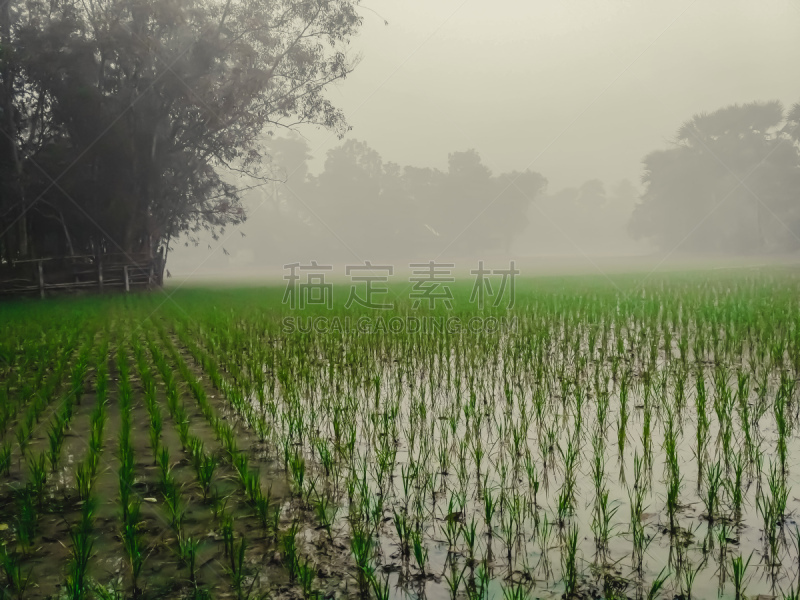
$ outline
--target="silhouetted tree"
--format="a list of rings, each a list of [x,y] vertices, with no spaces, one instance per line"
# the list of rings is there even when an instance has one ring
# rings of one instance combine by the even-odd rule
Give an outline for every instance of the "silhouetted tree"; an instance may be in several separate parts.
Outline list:
[[[20,258],[33,253],[42,254],[56,244],[69,251],[160,252],[179,234],[215,233],[246,218],[244,208],[230,173],[269,178],[261,169],[263,131],[306,123],[323,126],[342,134],[347,128],[344,117],[323,94],[327,85],[346,76],[354,66],[345,53],[345,46],[360,24],[356,0],[223,0],[27,0],[9,0],[0,13],[0,112],[0,240],[0,259]]]
[[[783,108],[778,101],[730,106],[711,113],[697,115],[679,128],[673,148],[653,152],[644,158],[645,171],[643,179],[646,189],[632,216],[630,230],[636,237],[650,238],[665,250],[757,252],[795,249],[800,245],[798,178],[800,164],[796,131],[790,126],[800,113],[796,105],[785,122]]]
[[[377,152],[362,141],[348,140],[343,145],[329,150],[322,173],[292,180],[280,193],[282,206],[294,207],[288,210],[304,228],[292,230],[307,247],[318,246],[320,240],[338,249],[337,254],[346,259],[397,256],[415,256],[432,258],[443,252],[453,255],[473,255],[477,252],[510,250],[511,242],[527,225],[526,213],[531,202],[545,188],[546,180],[539,174],[531,171],[506,173],[494,176],[474,149],[449,155],[447,172],[429,168],[401,167],[394,163],[385,163]],[[303,140],[295,139],[290,143],[298,146],[292,153],[298,156],[308,150]]]

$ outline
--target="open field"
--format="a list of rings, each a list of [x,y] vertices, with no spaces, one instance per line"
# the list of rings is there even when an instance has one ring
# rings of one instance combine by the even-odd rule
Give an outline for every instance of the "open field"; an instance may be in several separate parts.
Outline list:
[[[515,305],[480,310],[470,301],[472,281],[453,284],[453,307],[412,308],[407,286],[391,286],[392,311],[344,306],[349,287],[336,284],[332,309],[313,305],[293,310],[282,304],[285,288],[191,289],[141,295],[5,303],[0,306],[0,562],[5,598],[279,598],[340,597],[521,600],[528,597],[729,598],[800,596],[800,482],[797,379],[800,374],[800,274],[793,269],[732,270],[605,277],[540,277],[516,282]],[[407,316],[485,320],[482,327],[414,332],[373,327],[380,318],[408,324]],[[373,329],[345,328],[361,319]]]

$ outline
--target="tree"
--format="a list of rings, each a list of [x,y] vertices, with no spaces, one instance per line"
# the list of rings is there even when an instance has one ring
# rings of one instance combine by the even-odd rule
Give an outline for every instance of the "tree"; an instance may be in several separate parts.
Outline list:
[[[282,229],[291,228],[305,250],[297,257],[316,258],[307,254],[309,249],[324,249],[325,255],[343,259],[379,259],[393,257],[430,259],[445,253],[451,256],[473,256],[477,253],[499,251],[510,252],[510,244],[527,224],[526,213],[530,204],[544,189],[547,181],[539,174],[531,171],[505,173],[494,176],[474,149],[448,155],[448,170],[405,166],[383,161],[379,153],[364,142],[350,139],[340,146],[329,150],[322,173],[293,179],[280,190],[280,206],[294,207],[286,212],[304,226],[301,231],[282,220]],[[303,156],[307,148],[299,139],[288,143],[298,146],[291,154]],[[294,173],[306,173],[306,167],[295,168]]]
[[[325,87],[347,75],[356,65],[346,54],[346,45],[361,23],[355,0],[224,0],[30,0],[10,8],[0,27],[2,39],[1,137],[7,140],[0,155],[3,188],[0,209],[3,260],[45,251],[45,231],[61,230],[60,244],[75,252],[163,253],[178,235],[209,230],[215,235],[246,217],[232,174],[267,179],[271,174],[262,170],[265,154],[261,143],[264,133],[310,123],[343,134],[348,128],[343,114],[325,97]],[[33,242],[26,246],[22,232],[12,236],[14,220]]]
[[[800,162],[797,137],[792,137],[791,115],[800,114],[796,106],[790,114],[790,122],[785,121],[783,108],[778,101],[729,106],[709,114],[698,114],[679,128],[672,148],[653,152],[644,158],[645,171],[643,179],[646,189],[632,216],[630,228],[634,236],[649,238],[665,249],[747,252],[790,250],[798,247],[798,173]]]

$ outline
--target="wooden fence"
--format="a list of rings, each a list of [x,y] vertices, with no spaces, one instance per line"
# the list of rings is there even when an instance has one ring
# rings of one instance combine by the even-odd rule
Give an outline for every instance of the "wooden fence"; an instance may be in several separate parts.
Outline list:
[[[14,261],[10,263],[0,264],[0,296],[21,296],[38,295],[42,298],[55,293],[88,291],[102,293],[107,290],[112,290],[129,292],[135,289],[148,289],[161,285],[162,271],[159,258],[152,258],[146,255],[105,254],[77,256],[44,258]]]

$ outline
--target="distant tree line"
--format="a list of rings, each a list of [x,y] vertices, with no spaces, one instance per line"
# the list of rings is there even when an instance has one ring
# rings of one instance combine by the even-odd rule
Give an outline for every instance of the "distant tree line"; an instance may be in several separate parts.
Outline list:
[[[240,194],[230,174],[269,177],[261,169],[264,131],[313,123],[343,134],[348,128],[343,114],[324,96],[326,85],[345,77],[354,67],[345,47],[361,23],[355,0],[11,0],[0,3],[0,262],[38,256],[98,253],[165,253],[170,241],[182,234],[218,233],[226,226],[239,223],[246,217]]]
[[[365,143],[353,140],[329,151],[321,173],[309,173],[307,144],[298,137],[273,139],[269,153],[287,169],[287,184],[268,193],[279,233],[287,243],[327,240],[326,248],[338,246],[342,256],[369,254],[377,249],[382,256],[435,255],[466,256],[488,251],[509,252],[514,238],[525,247],[529,214],[543,240],[534,251],[558,246],[562,252],[578,253],[593,235],[590,227],[612,227],[618,236],[625,239],[624,222],[632,239],[646,241],[665,251],[746,254],[800,250],[800,103],[787,112],[777,100],[729,106],[709,114],[698,114],[680,127],[670,148],[652,152],[644,158],[643,191],[634,203],[635,189],[625,182],[607,199],[603,183],[595,180],[545,196],[546,178],[532,171],[493,174],[474,150],[449,154],[447,170],[404,166],[385,161]],[[609,251],[626,246],[607,243]],[[539,202],[541,210],[531,210],[532,202]]]
[[[627,228],[634,206],[638,200],[639,191],[635,185],[626,179],[610,182],[591,178],[576,186],[571,186],[552,191],[537,200],[530,211],[530,225],[517,240],[516,247],[523,253],[542,256],[621,256],[646,252],[650,248],[646,242],[634,241]]]
[[[310,248],[322,241],[329,250],[343,258],[382,256],[426,256],[433,258],[444,252],[447,256],[472,256],[477,252],[509,253],[513,237],[525,231],[529,206],[545,191],[547,180],[540,174],[529,170],[494,174],[474,149],[448,154],[447,170],[406,166],[384,161],[378,153],[364,142],[351,139],[328,151],[322,172],[310,174],[308,146],[300,137],[273,139],[268,151],[284,170],[286,183],[266,192],[266,199],[274,208],[271,218],[285,239]]]
[[[740,253],[787,252],[800,249],[800,103],[787,112],[778,101],[729,106],[708,114],[698,114],[681,126],[671,148],[650,153],[644,160],[644,191],[630,221],[630,231],[635,237],[650,239],[663,250]]]

